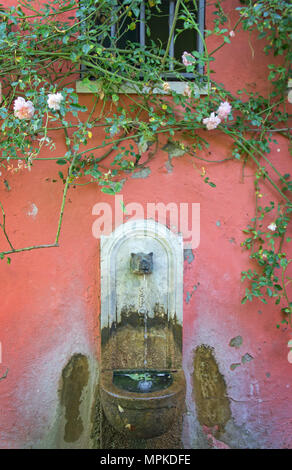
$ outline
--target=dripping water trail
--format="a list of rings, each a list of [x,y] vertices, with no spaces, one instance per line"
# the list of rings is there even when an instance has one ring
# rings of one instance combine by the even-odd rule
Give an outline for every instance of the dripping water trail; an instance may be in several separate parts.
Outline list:
[[[139,313],[143,315],[144,319],[144,367],[146,370],[148,363],[147,358],[148,354],[147,343],[148,333],[147,318],[147,314],[148,314],[146,297],[147,291],[147,284],[146,275],[144,274],[142,280],[141,278],[141,283],[139,291]]]
[[[148,335],[147,326],[147,311],[145,303],[144,304],[144,367],[147,368],[147,339]],[[145,294],[147,290],[147,283],[146,276],[144,273],[144,303],[145,301]]]

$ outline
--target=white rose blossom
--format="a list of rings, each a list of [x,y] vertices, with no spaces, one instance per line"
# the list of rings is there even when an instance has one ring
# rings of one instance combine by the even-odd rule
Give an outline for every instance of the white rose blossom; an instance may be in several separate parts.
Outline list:
[[[57,92],[59,93],[53,94],[48,94],[48,98],[47,103],[49,108],[54,110],[55,111],[61,110],[60,109],[60,105],[64,98],[61,93]]]
[[[277,227],[276,223],[274,222],[272,222],[267,228],[272,231],[275,231]]]

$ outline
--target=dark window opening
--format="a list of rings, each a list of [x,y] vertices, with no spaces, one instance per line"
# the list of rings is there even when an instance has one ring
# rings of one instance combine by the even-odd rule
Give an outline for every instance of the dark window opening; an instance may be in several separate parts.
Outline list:
[[[176,4],[176,0],[162,0],[158,7],[152,6],[150,15],[145,3],[149,0],[142,0],[138,12],[134,18],[138,18],[135,29],[131,29],[132,18],[125,13],[125,9],[127,5],[123,6],[123,0],[121,0],[118,7],[114,7],[112,11],[112,19],[120,14],[118,21],[111,21],[110,32],[106,31],[98,38],[99,42],[103,47],[108,48],[128,49],[136,44],[149,51],[160,51],[160,55],[162,56],[167,47],[171,29],[173,23]],[[179,71],[180,76],[190,79],[194,78],[193,73],[187,72],[182,65],[182,56],[185,50],[188,52],[197,51],[202,54],[204,48],[202,38],[204,33],[205,11],[205,0],[197,0],[197,6],[195,6],[193,1],[189,0],[188,10],[193,16],[197,22],[200,33],[194,31],[194,29],[185,29],[183,20],[179,18],[176,23],[175,32],[172,37],[168,53],[168,72],[164,72],[163,77],[169,80],[176,80],[177,75],[174,73]],[[98,17],[97,21],[98,27],[108,20],[105,17]],[[203,66],[198,64],[196,72],[203,73]]]

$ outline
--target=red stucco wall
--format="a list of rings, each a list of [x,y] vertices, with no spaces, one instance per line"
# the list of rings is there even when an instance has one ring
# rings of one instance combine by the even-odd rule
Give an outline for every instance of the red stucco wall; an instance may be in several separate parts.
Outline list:
[[[204,164],[211,181],[216,182],[217,188],[208,187],[200,176],[202,164],[186,155],[173,159],[174,169],[170,174],[165,167],[167,153],[162,150],[150,164],[151,175],[144,179],[134,179],[128,174],[123,190],[124,203],[137,202],[144,205],[148,202],[201,203],[200,245],[194,252],[194,261],[186,260],[184,268],[184,306],[183,345],[184,368],[188,384],[187,401],[189,412],[184,421],[183,438],[185,447],[194,447],[198,428],[192,388],[193,354],[197,345],[204,344],[213,347],[220,371],[225,377],[234,425],[238,432],[224,440],[230,446],[292,447],[291,365],[287,360],[287,343],[292,334],[288,330],[275,328],[280,316],[278,308],[271,304],[267,306],[256,302],[241,305],[245,287],[240,282],[240,271],[250,267],[248,257],[239,246],[244,237],[242,230],[254,215],[253,166],[247,166],[242,180],[242,163]],[[102,201],[114,204],[113,197],[102,194],[96,185],[70,188],[65,212],[59,247],[18,254],[12,257],[11,265],[0,262],[1,291],[0,332],[2,351],[0,374],[9,368],[8,377],[0,383],[0,448],[34,446],[43,439],[52,424],[56,407],[58,383],[63,368],[74,351],[98,358],[100,293],[99,288],[99,242],[92,236],[92,225],[96,217],[92,213],[93,204]],[[7,229],[16,247],[54,242],[63,188],[57,175],[59,168],[54,162],[35,162],[31,172],[25,171],[15,174],[3,172],[0,178],[1,200],[7,215]],[[244,85],[249,89],[258,88],[263,94],[268,87],[266,69],[269,60],[261,51],[261,44],[256,38],[247,34],[238,30],[230,45],[224,46],[217,54],[217,61],[212,63],[216,79],[233,92]],[[230,144],[219,130],[202,132],[210,141],[209,153],[200,155],[212,159],[222,159],[230,155]],[[277,135],[278,144],[273,144],[271,158],[284,173],[290,172],[286,139]],[[264,203],[278,196],[267,186],[262,189]],[[242,336],[243,344],[239,349],[229,346],[230,339],[238,335]],[[252,360],[231,370],[231,364],[240,362],[246,352],[253,356]],[[56,151],[61,157],[64,152],[63,135],[56,142]],[[226,13],[237,7],[237,0],[225,0]],[[92,96],[82,95],[79,102],[90,105]],[[91,144],[103,140],[96,129]],[[1,249],[8,248],[4,235],[0,233]],[[237,19],[233,12],[230,16],[230,30]],[[217,46],[216,40],[209,39],[210,50]],[[207,27],[213,16],[207,8]],[[5,189],[4,179],[8,179],[11,190]]]

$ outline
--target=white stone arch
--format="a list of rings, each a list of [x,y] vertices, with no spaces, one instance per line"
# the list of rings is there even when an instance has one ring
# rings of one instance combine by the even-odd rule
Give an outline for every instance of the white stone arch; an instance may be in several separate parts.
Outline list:
[[[159,276],[163,277],[163,281],[167,283],[167,310],[170,317],[176,316],[176,321],[182,325],[183,315],[183,242],[181,234],[174,234],[165,226],[151,219],[140,219],[127,222],[121,225],[113,232],[108,236],[102,236],[100,245],[101,253],[100,263],[101,273],[101,329],[105,327],[110,327],[116,319],[117,305],[117,299],[116,290],[119,280],[119,275],[127,276],[123,273],[119,273],[116,264],[117,260],[125,246],[130,247],[132,251],[142,251],[140,247],[155,245],[157,256],[163,258],[163,263],[160,264],[158,259],[154,260],[154,275],[158,276],[156,282],[159,282]]]

